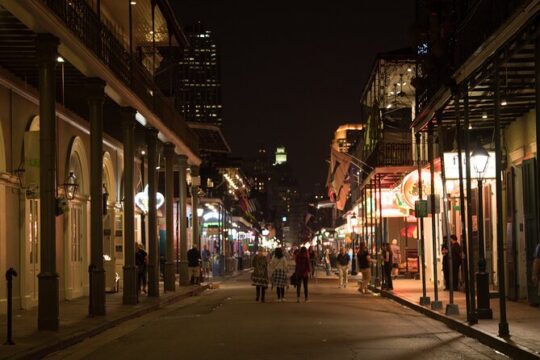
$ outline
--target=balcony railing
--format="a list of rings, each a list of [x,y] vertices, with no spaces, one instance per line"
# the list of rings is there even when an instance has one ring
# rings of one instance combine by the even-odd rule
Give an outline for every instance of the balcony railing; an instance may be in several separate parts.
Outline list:
[[[512,16],[517,9],[532,0],[478,0],[461,23],[456,32],[455,40],[456,52],[454,57],[455,61],[454,68],[458,68],[475,52],[477,48],[493,34],[502,24]]]
[[[408,143],[397,143],[379,142],[368,157],[367,163],[373,168],[378,167],[403,166],[410,166],[414,165],[412,154],[412,144]]]
[[[133,91],[145,104],[148,108],[152,110],[169,129],[176,134],[197,154],[198,146],[196,135],[191,132],[183,118],[157,87],[150,73],[133,57],[129,53],[116,36],[99,18],[90,6],[85,0],[42,0],[65,24],[78,39],[88,48],[123,82],[130,87]]]

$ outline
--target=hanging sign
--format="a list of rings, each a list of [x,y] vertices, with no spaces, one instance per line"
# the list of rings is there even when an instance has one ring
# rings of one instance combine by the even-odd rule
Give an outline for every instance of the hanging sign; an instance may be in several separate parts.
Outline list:
[[[448,152],[444,154],[444,160],[445,176],[447,180],[459,180],[459,157],[457,152]],[[483,179],[495,179],[496,170],[495,169],[495,152],[490,151],[488,152],[489,156],[488,161],[483,175]],[[465,155],[466,154],[462,153],[462,175],[464,179],[466,175],[466,162]],[[471,161],[470,166],[471,178],[475,179],[479,177]]]
[[[146,185],[143,192],[140,192],[135,195],[135,199],[134,200],[138,208],[146,214],[148,211],[148,202],[149,198],[148,193],[148,185]],[[159,209],[164,203],[164,197],[161,193],[157,192],[156,193],[156,209]]]
[[[419,178],[418,171],[416,170],[407,175],[403,180],[401,186],[401,191],[403,198],[403,204],[414,210],[416,201],[419,200]],[[429,170],[422,170],[422,192],[423,196],[431,195],[431,175]],[[439,174],[435,173],[435,194],[442,194],[442,181]]]

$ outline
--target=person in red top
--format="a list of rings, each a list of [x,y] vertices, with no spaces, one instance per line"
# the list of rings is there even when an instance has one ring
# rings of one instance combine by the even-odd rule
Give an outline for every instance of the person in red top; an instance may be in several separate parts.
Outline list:
[[[311,272],[311,267],[307,249],[303,245],[295,258],[295,265],[296,263],[295,272],[297,279],[297,302],[300,302],[300,288],[303,282],[304,290],[304,294],[305,302],[309,301],[308,300],[308,279]]]

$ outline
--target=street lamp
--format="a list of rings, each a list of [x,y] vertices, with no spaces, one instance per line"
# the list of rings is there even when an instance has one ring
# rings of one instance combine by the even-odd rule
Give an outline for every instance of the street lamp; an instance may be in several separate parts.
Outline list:
[[[357,275],[356,260],[356,256],[355,245],[356,239],[355,228],[358,224],[358,219],[355,214],[354,212],[350,219],[351,226],[352,232],[352,243],[353,247],[352,256],[352,260],[351,275]]]
[[[489,154],[479,142],[477,146],[473,151],[471,155],[471,161],[474,169],[477,175],[478,201],[478,208],[477,212],[478,218],[477,224],[478,228],[479,250],[478,270],[476,274],[477,292],[477,301],[478,305],[477,310],[477,315],[479,319],[492,319],[493,317],[492,310],[490,309],[489,286],[489,276],[486,270],[485,250],[484,246],[483,209],[483,187],[482,182],[489,158]]]

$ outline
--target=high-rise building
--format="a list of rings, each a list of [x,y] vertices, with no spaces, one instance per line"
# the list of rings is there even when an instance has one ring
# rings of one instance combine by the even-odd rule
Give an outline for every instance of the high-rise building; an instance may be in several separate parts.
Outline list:
[[[287,162],[287,154],[286,150],[284,146],[278,146],[275,153],[275,161],[274,165],[279,165],[283,164]]]
[[[198,21],[196,24],[186,27],[184,31],[191,45],[183,51],[179,65],[177,88],[175,99],[175,104],[188,122],[210,123],[217,125],[222,125],[221,84],[219,66],[219,57],[215,41],[212,32],[206,28]]]

